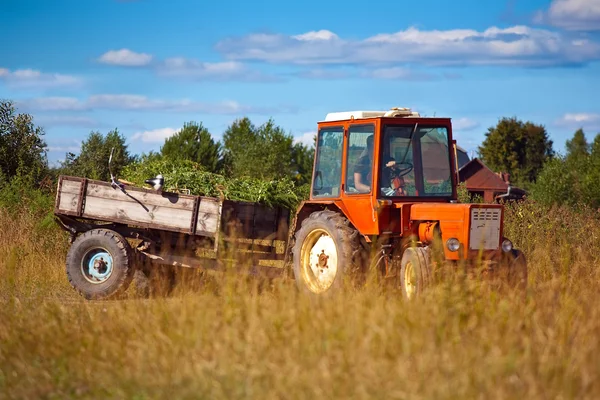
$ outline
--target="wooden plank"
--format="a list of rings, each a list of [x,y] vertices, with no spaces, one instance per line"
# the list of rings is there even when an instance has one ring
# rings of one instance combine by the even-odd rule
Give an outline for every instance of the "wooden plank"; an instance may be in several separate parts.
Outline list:
[[[81,187],[81,186],[83,182],[81,181],[75,181],[63,179],[62,182],[61,189],[61,193],[75,194],[79,194]]]
[[[194,197],[183,197],[175,193],[157,193],[138,191],[133,188],[126,188],[127,195],[119,189],[114,189],[110,186],[107,186],[96,183],[88,182],[86,193],[87,197],[92,197],[116,200],[129,203],[136,204],[143,209],[142,204],[148,208],[152,206],[158,206],[166,208],[180,209],[193,211]]]
[[[200,197],[200,202],[198,211],[199,213],[212,214],[219,214],[219,202],[217,199],[213,199],[208,197]]]
[[[215,199],[204,197],[200,197],[199,200],[196,228],[196,234],[201,235],[212,234],[216,234],[218,228],[219,212],[219,201]]]
[[[214,214],[204,213],[198,213],[198,218],[196,226],[196,234],[201,235],[206,235],[206,233],[215,234],[218,228],[218,215]]]
[[[155,224],[163,228],[172,228],[179,231],[189,231],[192,215],[192,211],[158,206],[149,206],[147,211],[136,203],[105,198],[101,198],[89,196],[86,200],[83,216],[87,218],[104,219],[112,221],[118,221],[148,224]]]
[[[72,212],[76,213],[78,209],[79,205],[79,193],[66,193],[62,192],[59,201],[58,210],[64,212]]]

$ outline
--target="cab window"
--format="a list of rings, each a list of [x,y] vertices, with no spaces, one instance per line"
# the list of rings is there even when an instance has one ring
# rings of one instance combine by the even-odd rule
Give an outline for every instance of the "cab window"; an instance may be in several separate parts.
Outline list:
[[[317,151],[315,167],[313,177],[312,196],[321,198],[334,197],[338,197],[340,193],[340,187],[342,175],[342,156],[344,128],[340,127],[326,127],[321,129],[318,134],[317,143]]]
[[[373,146],[375,125],[370,124],[368,125],[356,125],[350,126],[349,130],[347,148],[347,163],[345,185],[345,193],[350,194],[363,194],[371,192],[373,164]]]

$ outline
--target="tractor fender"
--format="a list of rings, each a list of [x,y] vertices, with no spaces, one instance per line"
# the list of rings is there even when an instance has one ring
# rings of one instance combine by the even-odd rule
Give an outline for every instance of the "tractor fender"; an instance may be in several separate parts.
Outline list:
[[[333,201],[303,201],[298,207],[294,220],[290,229],[290,234],[295,234],[301,226],[302,222],[312,213],[318,211],[329,210],[341,213],[343,215],[350,221],[352,221],[349,217],[348,213],[343,204],[344,203]]]

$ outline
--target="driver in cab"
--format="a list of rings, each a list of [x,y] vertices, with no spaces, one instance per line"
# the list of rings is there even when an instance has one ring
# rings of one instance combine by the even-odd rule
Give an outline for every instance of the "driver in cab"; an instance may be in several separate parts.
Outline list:
[[[370,183],[372,180],[372,166],[373,144],[374,137],[371,135],[366,139],[367,146],[360,156],[355,166],[354,173],[354,184],[359,193],[370,193]],[[405,184],[404,179],[400,176],[394,176],[393,171],[396,161],[388,155],[384,156],[385,165],[382,169],[382,183],[385,185],[382,188],[382,193],[387,196],[405,196],[404,186]]]

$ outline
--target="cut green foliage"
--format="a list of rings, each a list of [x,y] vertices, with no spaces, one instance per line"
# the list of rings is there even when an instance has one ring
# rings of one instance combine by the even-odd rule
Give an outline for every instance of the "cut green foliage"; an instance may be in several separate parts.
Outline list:
[[[149,187],[143,183],[147,179],[152,178],[159,174],[163,175],[165,182],[164,191],[181,191],[187,189],[191,194],[215,197],[223,197],[224,199],[257,202],[270,206],[281,206],[293,209],[308,195],[306,187],[297,187],[290,178],[283,178],[271,180],[265,180],[254,178],[228,178],[222,175],[206,172],[201,165],[190,160],[172,159],[153,154],[142,156],[140,160],[126,167],[122,175],[123,179],[132,182],[141,187]]]

